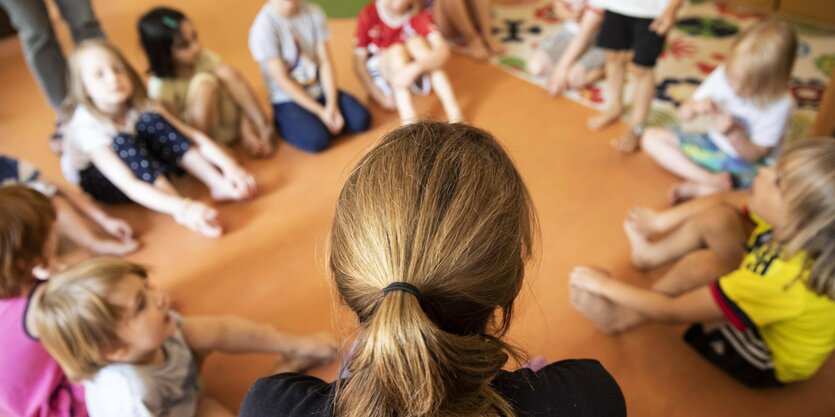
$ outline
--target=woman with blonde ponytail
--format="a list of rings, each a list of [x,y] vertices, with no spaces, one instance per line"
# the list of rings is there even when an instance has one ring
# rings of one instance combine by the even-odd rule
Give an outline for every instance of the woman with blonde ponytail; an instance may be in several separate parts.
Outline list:
[[[249,392],[240,411],[240,416],[432,417],[451,416],[625,416],[624,398],[616,382],[598,362],[590,360],[559,361],[536,372],[525,368],[512,372],[502,370],[515,351],[502,339],[511,323],[514,302],[522,286],[526,263],[530,258],[537,220],[526,187],[505,151],[488,132],[461,124],[419,122],[391,132],[352,170],[338,199],[330,239],[329,266],[340,298],[357,316],[361,326],[345,361],[345,378],[329,384],[317,378],[294,374],[281,374],[259,380]]]

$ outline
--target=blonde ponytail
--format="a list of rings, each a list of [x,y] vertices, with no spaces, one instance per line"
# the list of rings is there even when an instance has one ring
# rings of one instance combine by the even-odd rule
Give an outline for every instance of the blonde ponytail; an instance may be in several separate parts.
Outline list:
[[[530,256],[536,220],[528,192],[507,154],[487,132],[465,125],[422,122],[392,131],[362,160],[348,178],[338,200],[330,244],[330,265],[341,299],[359,316],[361,328],[348,360],[349,377],[338,382],[335,403],[337,417],[411,417],[495,415],[514,416],[511,405],[492,388],[492,382],[514,351],[502,339],[511,319],[513,303],[521,287],[525,264]],[[395,282],[414,287],[416,291],[383,291]]]

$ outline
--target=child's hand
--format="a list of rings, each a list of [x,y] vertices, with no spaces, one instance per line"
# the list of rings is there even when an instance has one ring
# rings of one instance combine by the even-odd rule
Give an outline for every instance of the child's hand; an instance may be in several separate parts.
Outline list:
[[[676,16],[678,9],[674,7],[667,7],[663,13],[659,16],[650,24],[649,29],[654,32],[660,36],[665,36],[667,33],[673,26],[676,22]]]
[[[218,214],[216,210],[202,203],[194,201],[189,199],[185,199],[183,206],[174,216],[176,222],[194,231],[209,237],[219,237],[224,233],[218,221]]]
[[[411,62],[395,75],[392,81],[392,87],[396,89],[408,89],[415,81],[422,71],[420,67],[415,62]]]
[[[133,233],[131,226],[126,221],[108,216],[100,221],[100,225],[108,234],[119,239],[124,241],[127,240],[132,239]]]
[[[298,337],[294,347],[289,351],[282,352],[282,359],[274,372],[303,372],[312,368],[330,363],[336,358],[337,352],[337,345],[332,336],[326,333],[318,333],[311,336],[303,337]]]
[[[329,131],[333,134],[337,134],[341,132],[344,126],[344,119],[338,107],[338,106],[329,103],[325,107],[322,113],[321,118],[323,122],[327,127]]]
[[[733,116],[727,113],[719,113],[714,116],[712,122],[712,127],[719,132],[723,134],[728,134],[734,126],[736,122]]]
[[[236,163],[234,165],[230,165],[222,169],[223,176],[231,186],[238,200],[244,200],[254,197],[257,190],[257,186],[255,177]]]
[[[569,279],[570,285],[601,295],[607,285],[612,279],[609,273],[605,271],[586,266],[577,266],[569,273]]]
[[[702,115],[714,113],[718,111],[717,105],[709,98],[698,100],[693,100],[686,103],[680,107],[678,112],[681,119],[686,121],[691,120],[695,117]]]
[[[553,96],[559,96],[563,93],[567,86],[568,82],[568,73],[567,69],[561,66],[557,66],[552,73],[549,79],[548,84],[548,92]]]

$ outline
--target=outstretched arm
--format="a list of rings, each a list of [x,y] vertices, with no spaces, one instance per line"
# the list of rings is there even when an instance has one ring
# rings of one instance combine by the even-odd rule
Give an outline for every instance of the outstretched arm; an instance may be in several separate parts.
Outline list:
[[[230,353],[275,353],[290,356],[297,355],[309,345],[308,338],[288,334],[278,331],[271,326],[253,321],[238,316],[227,315],[223,316],[189,316],[184,318],[182,328],[185,336],[189,344],[198,354],[205,355],[215,350]]]

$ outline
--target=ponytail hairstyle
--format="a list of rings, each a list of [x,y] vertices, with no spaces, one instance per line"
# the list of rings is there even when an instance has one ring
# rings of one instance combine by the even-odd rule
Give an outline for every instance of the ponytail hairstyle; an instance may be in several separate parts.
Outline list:
[[[167,78],[176,77],[172,51],[173,45],[183,37],[180,31],[181,22],[187,19],[179,10],[163,7],[158,7],[151,10],[141,17],[137,25],[140,39],[150,67],[148,71],[156,77]]]
[[[804,250],[811,264],[807,285],[813,292],[835,300],[835,138],[814,138],[801,140],[788,144],[784,149],[777,166],[777,172],[780,179],[781,194],[788,207],[788,214],[783,234],[786,252],[791,255]]]
[[[351,375],[338,382],[334,406],[336,417],[425,417],[445,415],[515,415],[510,405],[490,385],[515,350],[501,339],[509,328],[515,299],[521,289],[526,263],[530,258],[537,225],[534,208],[524,183],[504,149],[488,132],[462,124],[419,122],[391,131],[363,158],[349,176],[338,199],[330,239],[329,265],[341,300],[357,314],[361,327],[346,366]],[[417,291],[382,291],[394,283],[410,284]]]

